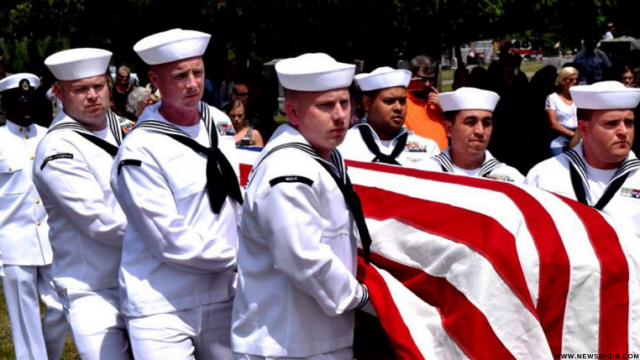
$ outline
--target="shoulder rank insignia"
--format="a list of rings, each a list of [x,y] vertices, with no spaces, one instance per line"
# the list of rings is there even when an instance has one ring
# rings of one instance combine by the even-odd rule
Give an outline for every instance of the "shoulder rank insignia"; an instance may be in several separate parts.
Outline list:
[[[69,153],[59,153],[61,154],[56,154],[45,158],[40,168],[41,172],[49,162],[52,161],[60,159],[72,159],[74,158],[73,154]]]
[[[302,176],[292,175],[288,175],[290,176],[283,176],[274,178],[269,181],[269,182],[272,188],[273,187],[278,184],[283,183],[302,183],[312,187],[314,181],[310,179]]]

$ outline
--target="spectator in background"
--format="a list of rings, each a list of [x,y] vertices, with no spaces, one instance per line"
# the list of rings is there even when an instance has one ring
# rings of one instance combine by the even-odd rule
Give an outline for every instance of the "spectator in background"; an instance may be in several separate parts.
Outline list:
[[[489,85],[489,90],[497,93],[501,97],[493,113],[494,130],[489,149],[495,157],[516,168],[522,173],[526,173],[534,163],[532,145],[534,141],[534,136],[530,131],[532,117],[529,108],[531,97],[527,76],[521,73],[518,69],[521,60],[520,55],[501,52],[499,62],[490,70]]]
[[[635,82],[634,79],[634,74],[632,70],[629,65],[625,64],[624,64],[617,69],[617,80],[621,82],[625,87],[634,88],[638,87]]]
[[[595,42],[592,38],[588,37],[584,39],[584,49],[577,54],[574,60],[575,63],[580,65],[584,71],[584,77],[586,78],[587,84],[592,84],[604,80],[608,71],[613,66],[606,53],[599,49],[595,48]]]
[[[533,163],[537,163],[546,159],[549,157],[549,149],[550,141],[556,136],[552,131],[548,124],[545,107],[548,96],[557,90],[556,81],[558,77],[558,71],[556,67],[551,65],[547,65],[536,72],[533,76],[530,83],[530,99],[528,107],[528,112],[531,117],[530,128],[532,143]]]
[[[266,99],[254,98],[254,92],[252,91],[247,83],[241,80],[237,80],[233,86],[232,95],[232,101],[240,101],[245,107],[245,118],[249,126],[260,133],[264,142],[266,142],[277,126],[273,118],[273,112],[265,108],[266,103]]]
[[[244,82],[236,81],[232,88],[232,93],[231,100],[237,100],[242,102],[246,106],[248,106],[251,100],[248,84]]]
[[[247,118],[247,108],[244,103],[239,100],[234,100],[225,107],[225,113],[229,116],[235,131],[235,140],[236,146],[255,146],[262,147],[264,146],[264,142],[260,133],[251,126]]]
[[[632,71],[634,78],[634,83],[635,87],[640,88],[640,66],[637,66],[633,67]]]
[[[469,77],[467,86],[485,90],[489,88],[488,71],[483,67],[474,67],[471,71]]]
[[[117,72],[115,85],[112,92],[113,100],[115,107],[113,110],[117,115],[125,117],[127,112],[126,107],[128,97],[135,87],[135,85],[130,83],[131,71],[127,66],[120,66]]]
[[[233,59],[229,61],[227,70],[225,74],[225,77],[221,84],[219,93],[221,100],[220,106],[223,108],[232,100],[232,93],[234,86],[238,73],[238,63],[237,59]]]
[[[602,39],[603,40],[613,40],[614,38],[613,32],[615,31],[615,25],[612,23],[608,23],[608,30],[604,35]]]
[[[452,88],[454,91],[462,87],[466,87],[468,83],[469,79],[469,72],[466,67],[460,66],[454,71],[453,77],[453,81]]]
[[[151,83],[149,83],[144,87],[150,90],[150,98],[153,104],[154,104],[161,100],[162,98],[160,91],[160,90]]]
[[[438,96],[438,92],[435,87],[437,83],[437,64],[435,60],[430,57],[423,55],[419,55],[412,59],[410,66],[413,78],[421,78],[422,86],[418,89],[412,90],[407,92],[407,103],[408,105],[405,126],[419,136],[435,140],[441,150],[448,146],[448,140],[444,126],[444,120],[442,116],[442,110]]]
[[[569,89],[578,84],[578,71],[572,67],[563,67],[557,77],[556,84],[558,87],[557,91],[548,96],[545,104],[546,116],[549,125],[555,137],[551,142],[548,155],[553,156],[558,155],[568,148],[571,140],[574,137],[577,126],[577,111],[576,106],[573,101]]]
[[[137,87],[130,93],[127,99],[126,110],[126,117],[131,120],[136,121],[140,115],[144,110],[147,106],[153,104],[151,97],[151,91],[144,87]]]

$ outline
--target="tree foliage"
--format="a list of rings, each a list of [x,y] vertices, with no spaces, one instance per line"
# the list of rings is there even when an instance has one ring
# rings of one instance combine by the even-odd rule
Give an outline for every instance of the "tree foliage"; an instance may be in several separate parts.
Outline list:
[[[637,35],[639,31],[635,16],[640,10],[640,1],[634,0],[364,0],[308,0],[302,1],[280,0],[115,0],[103,1],[81,0],[1,0],[0,5],[0,36],[4,43],[5,56],[26,62],[24,45],[36,41],[42,57],[66,47],[88,46],[105,48],[114,52],[114,63],[126,62],[140,66],[132,48],[136,41],[149,34],[177,27],[200,30],[213,34],[207,57],[211,62],[222,63],[232,54],[242,60],[250,59],[260,61],[291,56],[305,52],[326,52],[341,60],[365,59],[367,68],[383,65],[394,65],[401,55],[406,59],[422,52],[438,57],[444,49],[466,42],[507,36],[511,34],[526,34],[576,45],[586,34],[603,35],[605,22],[616,22],[618,34]]]

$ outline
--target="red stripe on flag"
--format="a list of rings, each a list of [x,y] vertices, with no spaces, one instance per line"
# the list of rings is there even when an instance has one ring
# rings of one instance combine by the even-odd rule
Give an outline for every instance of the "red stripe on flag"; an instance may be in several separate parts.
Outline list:
[[[533,314],[537,316],[526,282],[518,256],[514,236],[494,219],[479,213],[446,204],[411,197],[380,189],[354,185],[356,192],[363,198],[367,199],[363,204],[363,210],[366,217],[379,220],[396,219],[419,230],[427,232],[465,245],[480,254],[492,264],[497,272],[521,301]],[[462,227],[460,219],[465,219]]]
[[[515,186],[497,181],[492,181],[470,177],[431,172],[373,163],[365,163],[346,160],[347,165],[355,168],[408,176],[428,180],[473,187],[503,193],[511,199],[524,216],[528,229],[531,234],[539,255],[540,265],[540,274],[537,311],[551,349],[552,353],[562,353],[562,335],[564,323],[564,317],[570,279],[570,263],[561,238],[553,220],[540,203],[525,191]],[[362,199],[365,204],[367,199]]]
[[[358,266],[357,275],[358,281],[365,284],[368,288],[371,300],[378,314],[379,321],[388,337],[397,359],[402,360],[425,359],[419,350],[394,301],[383,277],[379,273],[375,267],[366,265],[362,257],[358,255]]]
[[[606,354],[627,354],[629,349],[629,336],[628,332],[629,322],[629,270],[627,261],[616,233],[608,222],[595,210],[572,200],[558,196],[562,200],[578,215],[584,225],[601,267],[599,329],[599,353]]]
[[[484,314],[478,309],[459,291],[444,278],[434,277],[422,271],[393,261],[377,254],[371,253],[371,261],[381,268],[386,270],[410,290],[424,301],[432,306],[438,307],[443,318],[443,326],[462,351],[470,358],[481,359],[513,359],[514,357],[495,334]],[[392,333],[387,332],[390,337]]]
[[[241,187],[245,187],[247,183],[249,174],[250,174],[253,165],[241,163],[239,167],[240,174],[240,178],[239,182]]]

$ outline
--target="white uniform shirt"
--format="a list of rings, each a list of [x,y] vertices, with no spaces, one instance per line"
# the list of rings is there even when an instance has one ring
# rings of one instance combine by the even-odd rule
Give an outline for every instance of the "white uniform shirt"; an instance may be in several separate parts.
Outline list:
[[[366,295],[355,277],[357,266],[356,257],[357,229],[352,216],[334,179],[317,161],[305,152],[294,149],[281,149],[267,157],[251,174],[241,218],[238,253],[238,287],[234,304],[232,322],[232,348],[234,352],[271,357],[307,357],[353,346],[354,310]],[[258,159],[256,165],[274,147],[289,143],[309,144],[297,130],[285,123],[278,128]]]
[[[413,131],[403,128],[396,137],[389,142],[380,140],[378,136],[368,123],[363,122],[354,126],[348,131],[344,141],[338,148],[343,157],[346,159],[364,162],[372,162],[375,156],[368,148],[360,132],[359,127],[363,126],[369,128],[376,144],[382,153],[386,155],[391,154],[399,139],[404,133],[408,133],[407,141],[404,149],[396,159],[401,166],[421,169],[425,161],[436,155],[440,152],[437,144],[432,140],[415,135]]]
[[[105,151],[72,130],[55,130],[47,134],[37,148],[33,171],[35,184],[42,198],[49,217],[50,232],[49,236],[55,259],[52,265],[52,272],[57,290],[61,291],[68,288],[94,291],[118,286],[118,273],[122,243],[126,226],[126,219],[112,192],[109,179],[113,158]],[[78,122],[61,111],[52,123],[51,127],[61,124]],[[108,129],[94,134],[117,146],[115,138]]]
[[[588,205],[595,206],[602,195],[602,189],[594,189],[586,167],[586,162],[584,158],[582,144],[578,144],[570,154],[564,153],[543,161],[532,168],[525,179],[525,183],[576,200],[578,200],[572,185],[569,166],[577,166],[578,171],[581,175]],[[621,188],[617,190],[602,212],[622,222],[640,238],[640,162],[631,151],[626,160],[613,177],[609,183],[624,173],[629,172],[628,176]],[[590,185],[585,186],[585,182]]]
[[[111,177],[112,187],[127,216],[131,220],[125,236],[120,277],[122,311],[126,316],[137,317],[182,310],[213,303],[231,300],[234,294],[236,259],[237,229],[240,207],[234,200],[227,198],[219,214],[212,213],[206,187],[206,168],[207,158],[166,135],[146,128],[134,129],[126,137],[114,162]],[[235,147],[233,129],[229,118],[217,109],[209,107],[218,130],[219,147],[228,159],[234,158]],[[209,147],[210,141],[206,127],[202,121],[196,126],[178,127],[204,146]],[[161,102],[145,109],[137,125],[149,119],[171,124],[158,112]],[[139,165],[120,165],[122,161],[140,161]]]
[[[516,169],[500,162],[492,156],[490,152],[485,150],[485,158],[481,167],[473,170],[464,170],[454,165],[451,160],[450,147],[428,161],[426,165],[427,170],[439,172],[446,172],[461,175],[470,176],[470,172],[475,177],[482,177],[490,179],[520,184],[524,183],[524,176]]]
[[[46,133],[47,129],[34,124],[28,127],[22,127],[8,120],[6,126],[0,127],[0,246],[3,262],[9,265],[40,266],[52,264],[52,252],[48,236],[48,228],[46,212],[39,194],[32,180],[32,174],[33,162],[37,146]]]

